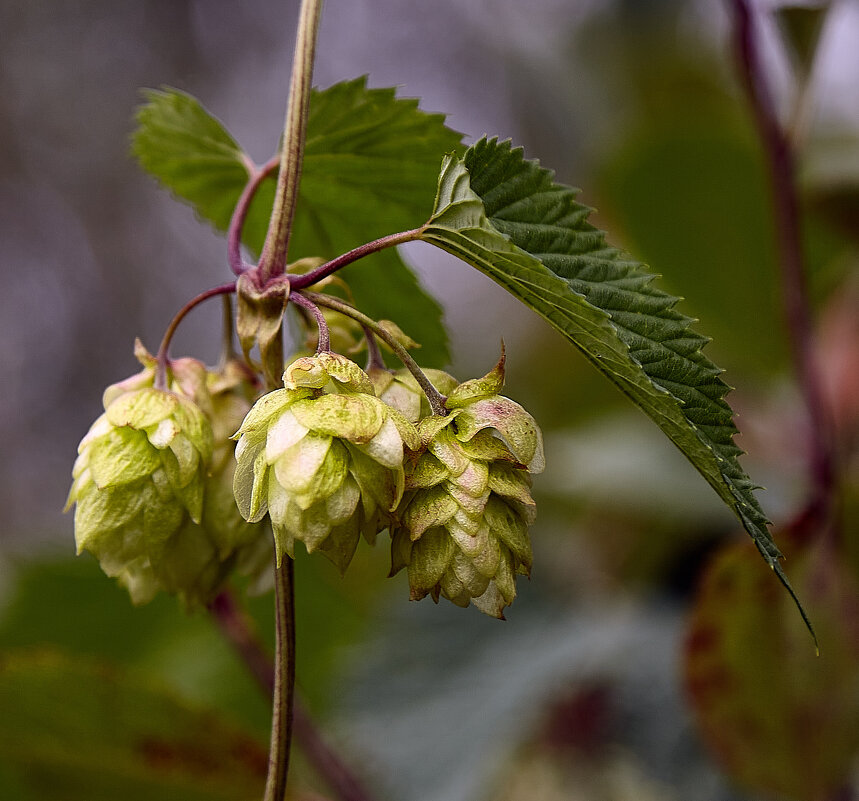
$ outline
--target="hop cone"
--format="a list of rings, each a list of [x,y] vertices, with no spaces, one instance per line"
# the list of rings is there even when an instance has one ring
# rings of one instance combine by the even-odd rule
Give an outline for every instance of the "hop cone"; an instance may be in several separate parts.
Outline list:
[[[213,446],[211,426],[200,408],[184,394],[143,385],[148,379],[140,376],[105,391],[105,413],[98,418],[80,444],[67,505],[75,504],[75,534],[78,551],[88,550],[96,556],[106,574],[123,578],[135,600],[146,600],[153,594],[148,580],[151,569],[169,549],[168,542],[189,518],[199,524],[203,514],[204,484]]]
[[[105,412],[81,444],[68,503],[76,502],[76,536],[79,548],[95,553],[104,570],[127,588],[135,604],[149,601],[161,590],[179,596],[186,605],[206,604],[213,599],[234,567],[251,562],[247,557],[262,545],[270,553],[260,525],[248,525],[240,515],[232,493],[235,443],[229,439],[250,407],[250,399],[256,392],[244,367],[233,360],[217,371],[209,371],[197,359],[174,359],[169,370],[171,393],[154,389],[155,359],[137,342],[136,355],[145,368],[139,373],[107,389],[104,394]],[[188,452],[180,437],[165,447],[155,447],[148,436],[148,421],[136,419],[133,412],[123,426],[119,417],[130,403],[135,409],[144,403],[180,408],[179,416],[190,415],[205,440]],[[189,485],[169,481],[176,472],[170,455],[164,451],[173,448],[177,461],[200,458]],[[109,466],[118,473],[115,480],[103,478]],[[154,466],[151,474],[137,475],[148,470],[147,465]]]
[[[303,542],[309,552],[320,550],[343,572],[350,562],[362,533],[371,543],[388,522],[401,497],[404,484],[404,446],[418,448],[417,431],[400,414],[377,398],[367,375],[351,361],[337,354],[323,353],[317,356],[298,358],[284,373],[285,388],[265,395],[255,405],[241,425],[236,453],[235,495],[243,517],[256,522],[268,512],[273,526],[278,562],[284,552],[293,557],[295,540]]]
[[[451,413],[444,417],[426,417],[417,425],[425,450],[410,461],[406,479],[406,490],[392,533],[392,575],[407,566],[413,601],[431,595],[436,602],[441,595],[462,607],[472,602],[483,612],[499,618],[516,596],[515,576],[530,573],[532,557],[527,528],[534,522],[536,509],[530,493],[530,473],[540,472],[544,465],[541,433],[532,417],[518,404],[497,394],[503,384],[503,356],[497,367],[484,378],[466,382],[453,390],[446,401]]]

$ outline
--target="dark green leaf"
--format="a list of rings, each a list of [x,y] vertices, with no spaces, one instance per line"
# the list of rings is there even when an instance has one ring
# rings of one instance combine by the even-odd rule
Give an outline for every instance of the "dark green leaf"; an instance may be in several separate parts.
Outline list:
[[[435,185],[439,155],[458,148],[462,136],[445,127],[443,115],[420,112],[417,99],[397,99],[394,89],[367,89],[365,77],[312,93],[303,171],[289,254],[292,261],[309,255],[332,258],[373,239],[421,225],[430,210],[427,200]],[[143,167],[219,229],[226,230],[232,210],[247,180],[247,157],[219,124],[192,98],[174,90],[147,93],[148,102],[138,113],[139,126],[132,146]],[[351,284],[357,305],[370,315],[392,319],[422,345],[421,363],[441,367],[449,358],[439,305],[425,293],[395,250],[367,258],[347,269],[343,276]],[[273,203],[274,177],[264,182],[248,213],[243,240],[253,252],[260,252]]]
[[[0,664],[0,762],[17,792],[26,787],[26,798],[60,801],[139,801],[155,798],[171,801],[243,800],[259,796],[265,777],[268,751],[262,742],[220,719],[214,712],[191,707],[160,688],[149,686],[108,664],[48,651],[7,651]]]
[[[755,488],[736,460],[742,451],[732,442],[736,432],[730,408],[723,398],[729,389],[719,376],[721,371],[700,351],[708,340],[690,330],[691,320],[674,309],[677,299],[652,286],[653,274],[606,243],[604,235],[586,221],[591,210],[576,201],[576,190],[554,183],[552,173],[523,158],[522,151],[504,143],[483,139],[467,151],[463,160],[448,156],[442,168],[434,213],[421,238],[451,252],[484,272],[547,320],[658,424],[739,518],[769,565],[793,594],[778,560],[781,556],[767,529],[767,520],[754,495]]]

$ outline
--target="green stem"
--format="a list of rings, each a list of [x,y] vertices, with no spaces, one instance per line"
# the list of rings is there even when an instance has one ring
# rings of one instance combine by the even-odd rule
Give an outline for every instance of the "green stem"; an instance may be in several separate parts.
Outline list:
[[[276,629],[275,670],[273,693],[273,710],[268,773],[264,797],[264,801],[283,801],[286,789],[293,724],[295,666],[294,562],[290,557],[284,556],[279,567],[275,567]]]
[[[446,399],[432,384],[408,352],[388,331],[381,327],[378,323],[351,306],[340,300],[328,295],[301,290],[301,294],[314,303],[320,306],[325,306],[341,313],[361,323],[389,346],[407,369],[412,373],[428,400],[434,415],[445,416],[448,412],[445,404]]]
[[[288,248],[301,174],[317,35],[321,14],[322,0],[302,0],[290,87],[290,93],[284,129],[283,143],[275,202],[259,266],[263,283],[273,277],[283,274],[286,266]]]

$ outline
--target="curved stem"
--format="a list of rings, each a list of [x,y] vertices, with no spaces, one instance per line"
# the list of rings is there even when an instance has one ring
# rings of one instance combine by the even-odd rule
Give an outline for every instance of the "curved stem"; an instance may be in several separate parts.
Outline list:
[[[215,296],[236,292],[236,285],[234,281],[213,288],[202,293],[193,298],[179,310],[168,326],[162,339],[157,355],[157,360],[155,380],[155,386],[160,389],[167,389],[167,378],[166,374],[168,361],[168,350],[174,334],[179,325],[187,314],[199,304]]]
[[[273,695],[273,711],[268,774],[263,801],[283,801],[286,789],[293,724],[294,685],[295,677],[295,620],[294,597],[294,564],[292,559],[285,555],[280,565],[275,567],[276,623],[276,644]]]
[[[380,348],[373,332],[367,325],[362,325],[368,349],[368,353],[367,370],[374,368],[385,370],[386,366]]]
[[[422,228],[407,231],[389,235],[360,246],[326,263],[311,271],[291,278],[291,286],[295,289],[302,289],[320,281],[340,269],[359,259],[390,247],[419,239],[423,230]]]
[[[354,308],[334,297],[317,293],[305,291],[301,292],[316,304],[333,309],[361,323],[389,346],[407,369],[412,373],[428,400],[434,415],[444,416],[448,413],[445,404],[446,399],[432,384],[408,352],[392,335],[373,320]]]
[[[318,306],[306,297],[299,293],[291,293],[290,299],[298,305],[310,312],[313,316],[316,322],[318,329],[318,337],[317,354],[330,351],[330,338],[328,325],[321,311]]]
[[[302,0],[292,71],[289,100],[284,129],[283,142],[275,203],[260,261],[260,269],[263,282],[285,271],[288,248],[301,174],[316,43],[321,13],[322,0]]]
[[[802,243],[795,159],[791,144],[779,121],[761,61],[750,8],[746,0],[732,0],[736,46],[742,76],[766,159],[773,200],[776,225],[776,239],[784,309],[794,365],[807,410],[810,432],[809,472],[813,495],[809,506],[817,511],[818,519],[825,520],[831,511],[832,497],[837,481],[831,424],[823,396],[820,372],[814,353],[813,326]]]
[[[272,662],[263,645],[255,633],[253,623],[228,590],[223,590],[208,608],[222,633],[233,647],[267,697],[271,697],[274,686],[274,672]],[[294,703],[294,736],[310,764],[326,782],[340,801],[370,801],[370,796],[350,770],[324,740],[297,696]]]
[[[239,199],[232,215],[228,231],[228,259],[230,267],[237,276],[254,266],[244,262],[241,253],[241,239],[243,226],[252,201],[261,184],[279,165],[279,157],[274,157],[261,167],[257,167],[251,163],[247,165],[249,172],[248,181]]]

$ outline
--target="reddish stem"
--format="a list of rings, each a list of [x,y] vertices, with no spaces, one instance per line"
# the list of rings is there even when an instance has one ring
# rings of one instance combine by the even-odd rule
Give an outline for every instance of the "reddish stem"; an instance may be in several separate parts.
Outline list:
[[[819,369],[814,352],[813,324],[805,268],[797,187],[795,158],[788,136],[779,122],[773,99],[765,78],[750,8],[746,0],[731,0],[734,13],[735,42],[742,80],[750,102],[756,127],[764,149],[774,207],[776,243],[780,270],[784,312],[788,331],[793,363],[807,410],[810,438],[809,470],[812,494],[808,507],[819,519],[824,520],[829,516],[836,479],[836,471],[831,423],[823,396]]]
[[[289,299],[293,302],[310,312],[316,322],[318,329],[318,337],[317,354],[330,351],[330,339],[329,328],[323,314],[317,305],[299,292],[291,292]]]
[[[187,314],[194,308],[210,298],[235,292],[237,284],[233,281],[228,283],[217,286],[202,293],[193,298],[180,309],[168,326],[162,339],[157,355],[155,386],[161,389],[167,389],[167,379],[166,374],[168,362],[168,350],[174,334],[179,325]]]
[[[295,289],[303,289],[327,277],[335,272],[359,259],[390,247],[419,239],[423,229],[414,229],[384,237],[360,246],[306,273],[290,278],[291,286]]]
[[[247,164],[249,174],[248,181],[239,199],[232,215],[228,231],[228,258],[231,269],[236,275],[240,275],[254,266],[245,262],[241,254],[241,243],[242,231],[251,203],[264,179],[271,175],[279,166],[279,156],[275,156],[262,167],[258,167],[252,163]]]

